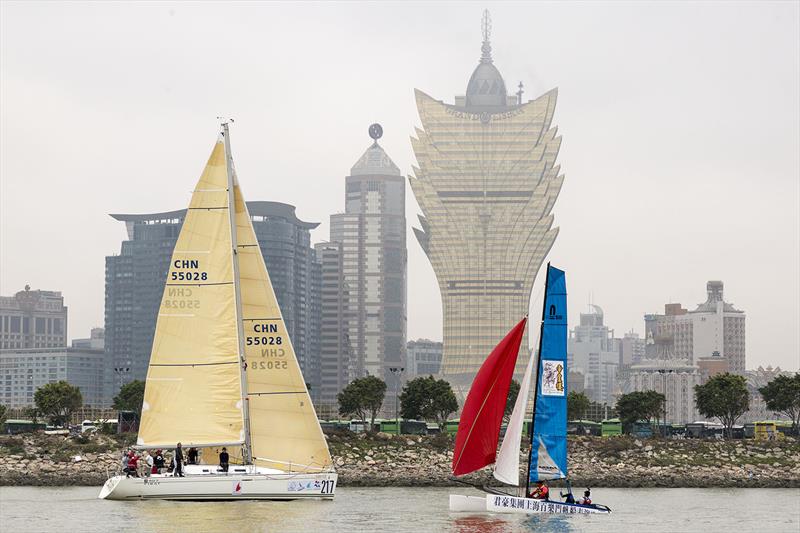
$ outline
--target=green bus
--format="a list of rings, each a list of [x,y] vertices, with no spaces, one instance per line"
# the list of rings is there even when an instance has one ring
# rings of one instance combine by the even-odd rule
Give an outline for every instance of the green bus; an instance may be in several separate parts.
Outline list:
[[[603,437],[612,436],[617,436],[622,435],[623,431],[622,424],[619,418],[614,418],[601,421],[601,434]]]

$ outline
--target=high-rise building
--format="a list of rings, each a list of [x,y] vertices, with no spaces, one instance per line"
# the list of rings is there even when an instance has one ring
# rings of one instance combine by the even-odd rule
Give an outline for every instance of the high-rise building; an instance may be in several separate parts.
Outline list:
[[[123,241],[120,255],[106,257],[105,348],[111,362],[110,369],[113,374],[112,393],[116,392],[122,384],[146,377],[158,310],[171,257],[186,211],[178,210],[169,212],[137,215],[117,214],[111,215],[114,219],[125,222],[129,240]],[[247,203],[262,253],[291,339],[301,367],[313,393],[316,387],[315,378],[318,374],[319,300],[319,269],[310,240],[310,231],[319,224],[300,221],[296,215],[294,206],[276,202],[255,201]]]
[[[646,349],[645,339],[640,338],[639,334],[632,331],[624,334],[623,338],[619,339],[620,347],[620,366],[636,364],[644,358]]]
[[[10,297],[0,296],[0,349],[16,349],[61,348],[67,346],[67,308],[64,304],[64,300],[60,292],[36,290],[32,290],[26,285],[24,290]]]
[[[443,346],[442,342],[437,342],[426,339],[417,339],[419,340],[407,342],[407,352],[406,379],[412,379],[419,376],[438,375],[441,369],[442,351]]]
[[[725,359],[731,372],[743,375],[745,368],[745,313],[723,300],[723,282],[710,280],[707,284],[707,300],[692,311],[683,308],[680,303],[666,303],[664,315],[650,314],[645,316],[646,357],[650,359],[672,359],[685,360],[695,364],[702,358],[720,357]]]
[[[586,312],[580,313],[580,324],[570,331],[567,346],[568,367],[571,373],[569,377],[576,380],[582,374],[584,381],[582,387],[585,394],[593,401],[612,405],[615,401],[614,397],[617,387],[617,374],[620,362],[620,353],[619,340],[614,338],[614,331],[604,324],[604,314],[600,306],[590,304]],[[581,390],[581,383],[568,384],[575,391]]]
[[[0,351],[0,404],[13,408],[34,406],[34,393],[41,386],[63,380],[80,389],[84,406],[102,408],[109,407],[111,402],[107,389],[105,356],[101,340],[96,337],[102,334],[102,329],[95,328],[91,331],[95,341],[93,345],[89,339],[80,339],[73,341],[72,346],[4,349]]]
[[[398,168],[378,143],[382,130],[378,124],[370,126],[370,134],[374,141],[357,161],[346,178],[346,197],[345,212],[331,216],[331,243],[340,243],[343,257],[342,266],[349,293],[349,302],[347,315],[351,355],[350,364],[351,378],[374,375],[391,383],[390,368],[402,365],[406,358],[406,271],[407,263],[405,209],[405,182]],[[387,405],[392,401],[391,390],[387,394]]]
[[[410,179],[411,187],[423,214],[415,234],[432,265],[439,284],[443,309],[443,348],[442,373],[463,397],[480,366],[494,347],[528,311],[535,276],[559,232],[553,225],[552,209],[564,179],[556,162],[561,139],[552,123],[558,91],[554,89],[533,100],[523,102],[522,86],[515,96],[508,95],[505,82],[493,61],[489,36],[490,22],[485,11],[482,51],[480,59],[467,84],[466,95],[456,97],[452,105],[416,90],[416,102],[422,128],[417,130],[412,144],[418,165]],[[519,358],[517,370],[520,375],[528,359],[524,355]],[[528,352],[527,334],[520,349],[521,354]]]
[[[349,288],[344,275],[342,244],[335,242],[324,242],[315,244],[316,257],[321,264],[321,316],[319,365],[320,369],[320,378],[319,399],[315,404],[320,415],[324,412],[335,416],[337,412],[337,396],[350,380],[351,351],[349,337],[348,318]]]

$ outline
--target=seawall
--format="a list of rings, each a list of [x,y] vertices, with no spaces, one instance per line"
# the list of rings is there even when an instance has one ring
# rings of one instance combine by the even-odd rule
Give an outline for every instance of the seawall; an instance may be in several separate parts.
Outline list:
[[[800,487],[800,444],[792,439],[770,442],[747,440],[643,440],[626,437],[569,437],[569,476],[574,486],[621,487]],[[459,484],[449,478],[452,458],[452,439],[441,437],[394,436],[380,433],[372,436],[341,433],[327,436],[341,486],[447,486]],[[108,475],[119,471],[122,452],[131,439],[98,435],[75,437],[33,435],[0,436],[0,485],[68,486],[73,485],[102,485]],[[492,483],[491,471],[487,468],[465,477],[473,484]],[[526,454],[521,452],[521,472],[527,464]]]

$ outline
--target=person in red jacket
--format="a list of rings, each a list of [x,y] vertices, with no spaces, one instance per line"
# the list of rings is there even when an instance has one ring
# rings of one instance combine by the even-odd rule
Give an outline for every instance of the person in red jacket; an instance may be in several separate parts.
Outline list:
[[[134,452],[130,450],[128,457],[126,477],[130,477],[131,476],[135,477],[139,477],[137,472],[138,462],[138,458]]]
[[[529,496],[530,498],[535,499],[545,500],[545,501],[549,500],[549,489],[547,485],[544,481],[539,481],[536,488]]]
[[[587,489],[584,493],[584,497],[577,502],[581,505],[591,505],[592,503],[590,496],[590,489]]]

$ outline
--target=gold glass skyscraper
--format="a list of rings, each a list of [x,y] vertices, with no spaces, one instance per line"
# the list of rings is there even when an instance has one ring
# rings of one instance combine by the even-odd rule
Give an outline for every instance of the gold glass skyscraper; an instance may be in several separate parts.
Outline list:
[[[496,344],[528,311],[534,279],[558,232],[553,226],[552,209],[564,179],[556,162],[561,140],[552,124],[557,96],[556,88],[533,100],[522,103],[522,89],[514,96],[508,95],[504,81],[491,56],[488,14],[484,13],[484,38],[480,61],[469,80],[465,96],[456,96],[454,105],[443,103],[416,89],[416,102],[422,125],[412,143],[418,165],[409,181],[423,214],[420,218],[421,229],[413,229],[436,274],[443,304],[443,348],[442,373],[463,396],[480,366]],[[526,358],[520,356],[518,369],[524,369]],[[528,344],[527,336],[520,351],[525,352]]]

